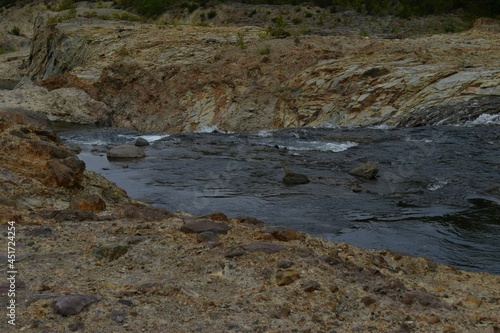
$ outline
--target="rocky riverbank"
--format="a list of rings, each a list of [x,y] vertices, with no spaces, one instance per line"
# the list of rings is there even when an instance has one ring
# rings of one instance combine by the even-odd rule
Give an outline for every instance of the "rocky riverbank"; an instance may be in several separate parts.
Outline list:
[[[108,13],[84,8],[77,10],[73,18],[57,21],[69,13],[42,12],[36,18],[29,57],[3,55],[4,77],[14,80],[29,77],[17,89],[2,92],[0,103],[7,106],[19,106],[43,112],[53,120],[101,124],[145,130],[174,132],[191,131],[208,126],[216,126],[223,130],[238,131],[321,125],[329,123],[342,126],[365,125],[416,126],[424,124],[453,124],[472,119],[483,113],[498,113],[500,103],[499,22],[494,20],[479,19],[472,29],[461,33],[431,35],[409,38],[399,35],[354,34],[348,31],[343,35],[296,34],[285,38],[273,37],[265,27],[231,25],[232,20],[202,25],[136,23],[121,12]],[[15,63],[22,68],[15,74],[12,69]],[[222,9],[218,21],[224,17]],[[129,19],[111,20],[110,17]]]
[[[62,145],[43,115],[19,109],[1,109],[0,114],[1,146],[0,193],[1,226],[6,229],[8,221],[16,221],[16,326],[26,332],[108,331],[155,332],[165,331],[182,332],[208,331],[213,332],[478,332],[498,333],[499,329],[500,277],[491,274],[466,272],[434,263],[430,260],[387,251],[362,250],[343,243],[337,244],[288,229],[270,227],[251,217],[228,217],[221,212],[195,218],[181,212],[170,212],[135,202],[113,184],[93,173],[88,172],[72,151]],[[0,283],[4,305],[8,300],[9,284]],[[10,328],[5,320],[0,323],[4,330]],[[8,261],[4,253],[1,261]]]

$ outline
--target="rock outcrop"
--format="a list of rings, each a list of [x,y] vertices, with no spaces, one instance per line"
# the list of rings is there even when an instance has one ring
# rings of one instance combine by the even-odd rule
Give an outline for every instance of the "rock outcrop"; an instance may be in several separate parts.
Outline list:
[[[432,123],[459,123],[475,117],[482,113],[498,113],[500,100],[499,35],[495,32],[499,22],[483,20],[471,30],[460,34],[435,35],[412,39],[373,39],[356,36],[299,36],[299,43],[292,38],[278,39],[263,39],[264,30],[257,27],[226,27],[160,26],[80,18],[49,26],[46,17],[40,16],[36,21],[36,29],[27,74],[41,87],[30,89],[34,101],[52,96],[57,108],[39,107],[53,119],[102,123],[144,130],[176,132],[195,130],[205,126],[216,126],[224,130],[240,131],[333,124],[342,126],[379,124],[415,126]],[[72,99],[79,101],[82,111],[74,111]],[[7,97],[8,104],[15,104],[16,96]],[[239,35],[244,42],[244,47],[237,43]],[[24,94],[21,90],[10,94]]]
[[[65,147],[57,135],[52,131],[50,122],[46,116],[32,111],[17,108],[0,108],[0,143],[2,154],[0,154],[0,213],[2,220],[15,215],[17,211],[44,209],[67,209],[73,197],[81,195],[90,195],[102,198],[101,206],[109,205],[113,206],[117,204],[130,201],[125,192],[96,173],[86,171],[84,162],[79,159],[73,151]]]

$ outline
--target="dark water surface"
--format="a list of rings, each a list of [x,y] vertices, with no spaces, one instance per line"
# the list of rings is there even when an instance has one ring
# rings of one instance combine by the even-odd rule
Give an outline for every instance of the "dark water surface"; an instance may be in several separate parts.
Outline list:
[[[170,210],[182,210],[196,215],[217,211],[225,212],[228,216],[249,215],[271,224],[293,228],[335,241],[342,241],[365,248],[386,249],[430,258],[438,262],[473,271],[485,271],[500,275],[500,126],[488,125],[446,127],[436,126],[397,129],[371,128],[340,129],[336,128],[307,128],[249,133],[194,133],[174,135],[140,133],[128,130],[101,128],[60,129],[60,134],[65,141],[78,144],[83,148],[80,157],[87,163],[87,169],[99,172],[126,190],[130,196]],[[146,150],[148,157],[138,160],[108,162],[105,152],[113,145],[134,142],[140,135],[153,142]],[[361,182],[346,172],[366,161],[377,161],[380,172],[376,180]],[[307,174],[312,181],[308,184],[288,187],[280,181],[285,174],[279,162],[287,163],[293,171]]]

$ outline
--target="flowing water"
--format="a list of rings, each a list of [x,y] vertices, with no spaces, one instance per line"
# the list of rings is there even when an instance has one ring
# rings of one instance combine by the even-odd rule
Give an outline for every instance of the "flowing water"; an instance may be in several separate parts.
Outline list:
[[[140,133],[129,130],[105,128],[62,128],[58,131],[64,140],[82,146],[80,157],[87,163],[87,169],[100,173],[126,190],[130,196],[170,210],[182,210],[197,215],[221,210],[231,217],[239,215],[253,216],[269,224],[293,228],[334,241],[341,241],[365,248],[385,249],[430,258],[438,262],[473,271],[486,271],[500,275],[500,136],[499,117],[485,115],[476,121],[460,126],[433,126],[413,128],[360,128],[342,129],[334,127],[293,129],[247,133],[224,133],[211,129],[197,133],[170,135],[159,133]],[[144,159],[121,161],[107,161],[106,151],[114,145],[134,142],[139,135],[153,143],[145,149],[148,156]],[[378,162],[379,172],[376,180],[360,181],[347,172],[366,161]],[[282,161],[295,172],[306,174],[312,182],[303,185],[287,186],[280,182],[283,176]]]

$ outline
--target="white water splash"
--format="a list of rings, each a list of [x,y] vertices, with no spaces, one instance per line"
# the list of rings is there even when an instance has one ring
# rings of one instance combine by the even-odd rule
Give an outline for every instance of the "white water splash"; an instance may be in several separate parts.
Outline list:
[[[446,180],[440,180],[436,182],[428,185],[427,188],[427,190],[431,191],[435,191],[440,189],[444,187],[444,186],[448,184],[448,181]]]
[[[495,115],[487,114],[481,114],[479,117],[474,120],[466,122],[464,126],[469,126],[488,125],[500,125],[500,114],[493,114]]]
[[[278,145],[279,148],[285,148],[294,151],[321,151],[325,152],[328,151],[335,152],[339,152],[344,151],[352,147],[358,146],[358,143],[349,141],[343,142],[335,142],[305,141],[298,141],[291,144],[280,146],[282,145]]]

